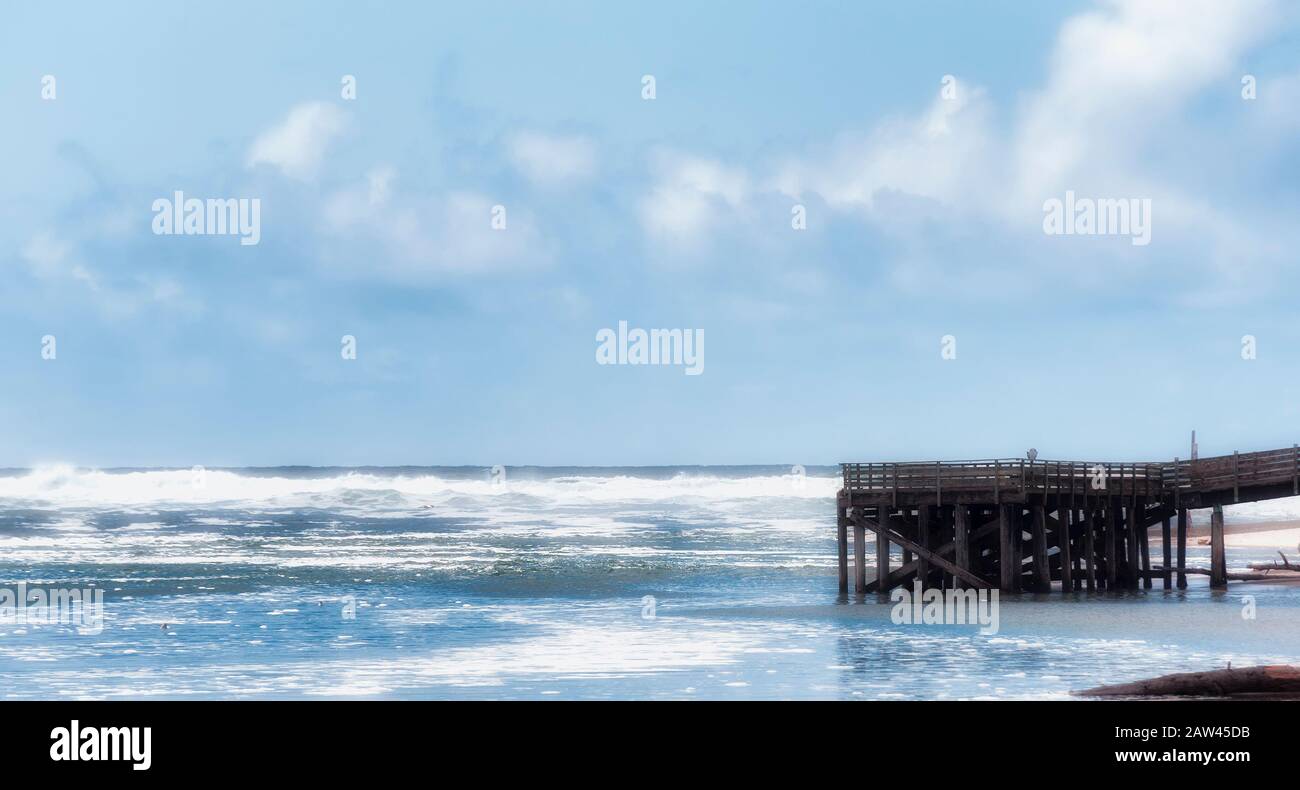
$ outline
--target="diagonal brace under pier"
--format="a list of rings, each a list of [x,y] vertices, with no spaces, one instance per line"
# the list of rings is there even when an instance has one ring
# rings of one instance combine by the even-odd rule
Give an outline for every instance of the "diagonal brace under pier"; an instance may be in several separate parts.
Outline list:
[[[878,541],[883,538],[913,552],[919,559],[926,560],[979,589],[993,589],[993,585],[972,572],[962,568],[948,560],[938,553],[880,525],[877,521],[858,515],[859,523],[876,533]]]

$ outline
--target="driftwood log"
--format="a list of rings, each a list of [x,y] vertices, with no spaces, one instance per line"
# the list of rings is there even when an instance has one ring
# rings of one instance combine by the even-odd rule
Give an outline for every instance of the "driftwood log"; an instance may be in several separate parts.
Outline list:
[[[1281,563],[1274,561],[1267,563],[1250,563],[1249,566],[1252,570],[1262,570],[1266,571],[1275,570],[1283,571],[1300,572],[1300,565],[1291,564],[1283,552],[1279,551],[1281,559]]]
[[[1289,665],[1267,665],[1245,668],[1174,674],[1131,683],[1103,686],[1073,693],[1079,696],[1102,697],[1195,696],[1200,697],[1226,697],[1244,695],[1265,695],[1281,697],[1300,697],[1300,667]]]
[[[1286,576],[1270,576],[1266,571],[1259,573],[1226,572],[1226,578],[1230,580],[1251,581],[1277,580],[1291,578]],[[1178,573],[1198,575],[1214,575],[1210,569],[1191,567],[1180,569],[1170,569]],[[1153,566],[1150,573],[1152,577],[1159,577],[1163,572],[1163,566]],[[1279,569],[1284,570],[1280,565]]]

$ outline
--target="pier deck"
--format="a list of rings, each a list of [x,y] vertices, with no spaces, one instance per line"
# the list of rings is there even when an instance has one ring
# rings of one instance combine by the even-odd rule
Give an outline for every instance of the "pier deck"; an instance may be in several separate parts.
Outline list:
[[[1212,508],[1210,585],[1226,588],[1227,575],[1223,541],[1222,505],[1300,495],[1300,446],[1283,449],[1171,462],[1110,462],[1003,459],[964,461],[842,464],[843,486],[837,497],[840,590],[848,592],[850,529],[852,536],[855,593],[883,591],[920,580],[925,587],[942,586],[1048,591],[1058,582],[1062,591],[1150,588],[1157,577],[1165,588],[1186,586],[1186,540],[1189,510]],[[1153,569],[1148,548],[1148,530],[1159,523],[1162,529],[1163,563]],[[875,580],[867,581],[865,533],[875,534]],[[890,544],[902,548],[902,565],[891,570]],[[1177,560],[1172,555],[1172,520],[1176,519]]]

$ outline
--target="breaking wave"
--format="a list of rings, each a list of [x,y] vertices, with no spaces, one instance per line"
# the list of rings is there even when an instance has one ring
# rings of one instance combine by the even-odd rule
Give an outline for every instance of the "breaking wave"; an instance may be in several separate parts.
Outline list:
[[[765,466],[762,473],[713,474],[650,470],[644,475],[633,472],[556,474],[532,469],[527,476],[513,477],[507,469],[503,481],[493,479],[490,470],[435,468],[411,472],[357,471],[342,470],[322,476],[319,470],[229,470],[225,469],[111,470],[81,469],[68,465],[48,465],[0,477],[0,498],[34,506],[75,507],[154,505],[223,505],[242,509],[371,506],[381,510],[431,506],[468,506],[496,499],[502,504],[531,501],[537,506],[657,503],[707,501],[716,504],[759,498],[822,499],[834,496],[839,480],[831,476],[780,474]]]

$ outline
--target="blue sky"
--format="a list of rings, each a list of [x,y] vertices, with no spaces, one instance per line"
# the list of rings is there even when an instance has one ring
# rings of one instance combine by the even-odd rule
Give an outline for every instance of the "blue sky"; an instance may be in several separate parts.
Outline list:
[[[128,4],[125,11],[91,3],[7,8],[0,28],[0,261],[1,465],[542,464],[796,463],[1020,455],[1030,445],[1048,458],[1161,458],[1186,454],[1187,432],[1198,428],[1203,454],[1281,446],[1300,440],[1300,331],[1296,262],[1300,160],[1300,28],[1294,8],[1260,2],[962,3],[548,3],[344,5],[319,3]],[[155,236],[151,204],[177,190],[198,198],[258,198],[262,240],[252,247],[225,236]],[[1151,244],[1137,247],[1124,236],[1046,236],[1042,203],[1069,190],[1086,197],[1151,199]],[[687,377],[680,366],[598,366],[595,335],[623,320],[635,327],[704,330],[705,373]],[[507,207],[507,229],[490,229],[491,206]],[[340,357],[342,335],[357,338],[357,359]],[[807,230],[791,228],[793,205],[806,207]],[[341,98],[342,75],[356,76],[356,99]],[[1257,358],[1241,358],[1245,334],[1256,336]],[[43,336],[56,337],[57,358],[42,359]],[[956,338],[956,359],[941,358],[943,336]],[[1255,77],[1256,99],[1242,98],[1242,76]],[[55,77],[56,99],[42,99],[43,76]],[[655,100],[641,98],[645,74],[655,76]]]

